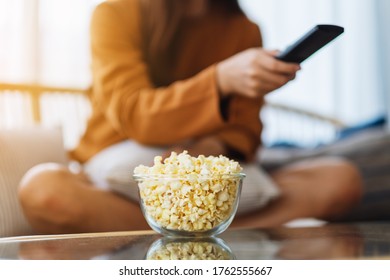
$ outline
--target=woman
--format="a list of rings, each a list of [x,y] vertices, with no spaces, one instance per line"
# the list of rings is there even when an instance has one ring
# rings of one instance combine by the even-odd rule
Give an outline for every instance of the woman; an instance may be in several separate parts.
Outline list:
[[[299,65],[281,62],[274,58],[276,52],[263,50],[259,28],[249,21],[234,0],[193,0],[189,1],[173,0],[118,0],[105,2],[97,7],[92,19],[91,34],[93,85],[91,99],[93,106],[93,112],[86,131],[77,148],[71,154],[72,158],[84,164],[86,173],[73,173],[66,168],[55,165],[43,165],[33,168],[21,182],[20,199],[26,216],[37,231],[44,233],[134,230],[148,228],[137,203],[111,190],[107,180],[107,164],[111,162],[128,163],[129,157],[133,164],[152,159],[155,154],[167,154],[172,150],[188,150],[190,154],[225,155],[235,159],[249,162],[253,160],[260,141],[261,126],[259,115],[264,96],[295,78]],[[323,218],[343,213],[356,202],[360,194],[360,178],[355,168],[347,162],[339,159],[323,159],[291,165],[279,170],[272,177],[281,190],[281,197],[264,209],[238,218],[234,223],[238,226],[269,226],[278,225],[298,217],[312,217]]]

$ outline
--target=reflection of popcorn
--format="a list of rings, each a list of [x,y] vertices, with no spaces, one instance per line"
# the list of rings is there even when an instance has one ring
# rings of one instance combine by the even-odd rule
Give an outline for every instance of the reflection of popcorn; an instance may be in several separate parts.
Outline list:
[[[178,155],[174,152],[162,162],[162,158],[158,155],[154,160],[154,166],[148,167],[142,165],[135,168],[134,173],[139,176],[146,176],[144,180],[139,183],[140,195],[143,201],[146,214],[150,216],[153,220],[161,226],[168,229],[190,231],[203,231],[211,229],[228,219],[232,211],[235,200],[240,179],[237,175],[242,169],[238,163],[223,156],[215,157],[212,156],[206,157],[202,155],[196,158],[191,156],[185,151]]]
[[[148,260],[228,260],[232,259],[231,254],[220,246],[216,244],[208,242],[196,242],[174,243],[176,242],[166,244],[158,248],[154,251],[148,256]]]

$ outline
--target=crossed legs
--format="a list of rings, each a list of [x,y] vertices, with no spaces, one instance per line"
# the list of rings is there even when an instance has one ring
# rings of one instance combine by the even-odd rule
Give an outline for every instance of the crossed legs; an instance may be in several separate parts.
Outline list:
[[[44,164],[33,168],[25,175],[20,185],[19,196],[22,207],[27,218],[36,231],[43,234],[132,230],[139,230],[150,229],[144,219],[138,204],[114,193],[96,188],[83,174],[74,174],[64,167],[54,164]],[[361,196],[361,179],[359,173],[353,165],[341,159],[328,158],[308,160],[286,166],[271,174],[277,185],[280,186],[281,196],[265,208],[254,212],[248,215],[236,217],[232,225],[236,227],[265,227],[278,226],[297,218],[309,217],[323,219],[329,219],[341,216],[354,206],[359,200]]]

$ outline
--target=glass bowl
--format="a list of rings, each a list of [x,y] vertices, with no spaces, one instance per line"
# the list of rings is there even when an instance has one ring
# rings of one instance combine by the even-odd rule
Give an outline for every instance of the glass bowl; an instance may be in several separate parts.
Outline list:
[[[242,184],[245,174],[241,173],[235,174],[211,175],[204,175],[190,174],[183,176],[161,175],[133,175],[134,179],[138,182],[141,208],[146,220],[152,229],[165,236],[182,237],[204,237],[213,236],[221,233],[226,230],[231,223],[236,213],[241,192]]]
[[[146,260],[234,260],[235,257],[231,250],[222,239],[213,237],[203,238],[170,238],[164,237],[154,242],[150,247],[146,255]]]

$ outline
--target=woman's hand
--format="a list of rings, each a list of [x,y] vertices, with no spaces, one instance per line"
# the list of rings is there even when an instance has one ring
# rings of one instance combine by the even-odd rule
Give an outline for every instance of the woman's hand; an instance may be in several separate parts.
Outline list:
[[[220,92],[222,97],[233,95],[239,95],[253,98],[260,97],[281,87],[295,78],[297,72],[301,67],[297,64],[283,62],[275,58],[277,51],[267,51],[261,48],[252,48],[237,54],[221,62],[217,66],[217,79]]]

